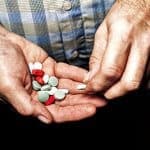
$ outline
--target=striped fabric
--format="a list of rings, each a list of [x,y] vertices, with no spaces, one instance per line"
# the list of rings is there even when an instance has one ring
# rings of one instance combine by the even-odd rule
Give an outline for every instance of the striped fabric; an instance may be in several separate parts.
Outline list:
[[[7,29],[16,33],[37,44],[43,48],[49,55],[54,58],[58,61],[63,61],[71,64],[76,65],[83,67],[87,66],[90,55],[93,47],[94,35],[98,27],[103,20],[106,14],[111,7],[115,0],[0,0],[0,23]]]

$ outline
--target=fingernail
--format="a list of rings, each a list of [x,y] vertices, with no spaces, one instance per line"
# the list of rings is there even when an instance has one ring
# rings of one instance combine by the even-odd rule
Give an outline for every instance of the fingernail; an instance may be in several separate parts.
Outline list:
[[[85,77],[83,81],[85,83],[89,81],[90,76],[90,72],[88,72]]]
[[[47,124],[50,123],[50,120],[49,120],[45,117],[41,115],[39,115],[38,118],[40,121]]]
[[[112,100],[114,98],[113,95],[109,94],[106,93],[105,95],[104,93],[104,97],[108,100]]]

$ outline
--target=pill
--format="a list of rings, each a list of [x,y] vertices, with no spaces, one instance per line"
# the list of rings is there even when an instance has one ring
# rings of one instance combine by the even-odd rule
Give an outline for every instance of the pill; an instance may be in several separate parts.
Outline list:
[[[44,85],[44,82],[42,77],[41,76],[37,76],[36,78],[35,76],[35,80],[42,85]]]
[[[51,87],[51,90],[49,91],[48,92],[49,95],[54,95],[55,93],[58,89],[55,87]]]
[[[37,76],[43,76],[44,75],[44,71],[42,70],[37,69],[33,69],[32,71],[32,75]]]
[[[49,80],[49,75],[48,74],[44,74],[43,79],[44,83],[47,84]]]
[[[41,91],[47,91],[51,90],[51,86],[47,84],[48,85],[44,85],[41,87]]]
[[[36,81],[34,80],[33,79],[32,84],[33,89],[37,91],[41,89],[41,85]]]
[[[45,91],[38,91],[38,100],[41,102],[46,102],[49,98],[49,94]]]
[[[58,85],[58,80],[55,76],[51,76],[48,81],[48,85],[49,84],[54,87]]]
[[[32,72],[32,71],[34,68],[34,64],[31,62],[28,64],[30,72]]]
[[[50,98],[45,102],[43,103],[47,106],[53,104],[55,101],[55,99],[53,95],[48,97]]]
[[[42,68],[42,64],[39,62],[35,62],[34,65],[34,69],[38,69],[41,70]]]
[[[66,94],[70,93],[69,92],[69,90],[67,89],[58,89],[64,92]]]
[[[64,92],[58,89],[54,94],[55,99],[58,100],[63,100],[65,97],[66,96]]]
[[[77,86],[77,90],[85,90],[86,88],[86,84],[80,84]]]

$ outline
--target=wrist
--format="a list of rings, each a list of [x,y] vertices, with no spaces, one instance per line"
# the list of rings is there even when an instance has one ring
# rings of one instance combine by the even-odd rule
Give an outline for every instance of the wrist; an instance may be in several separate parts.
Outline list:
[[[5,29],[1,24],[0,26],[0,36],[8,36],[6,35],[10,32],[9,31]]]
[[[127,5],[133,8],[138,9],[143,9],[141,10],[148,9],[149,11],[150,7],[150,0],[117,0],[115,1],[123,5]]]

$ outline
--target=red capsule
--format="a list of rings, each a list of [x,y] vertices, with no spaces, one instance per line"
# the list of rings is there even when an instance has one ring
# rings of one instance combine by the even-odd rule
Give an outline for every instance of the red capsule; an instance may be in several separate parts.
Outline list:
[[[37,76],[36,78],[35,76],[35,79],[39,84],[44,85],[44,82],[42,77],[41,76]]]
[[[37,69],[33,69],[32,71],[32,75],[37,76],[41,76],[41,78],[44,74],[44,71],[42,70]]]
[[[53,104],[55,101],[55,99],[53,95],[51,95],[48,100],[44,103],[46,106]]]

